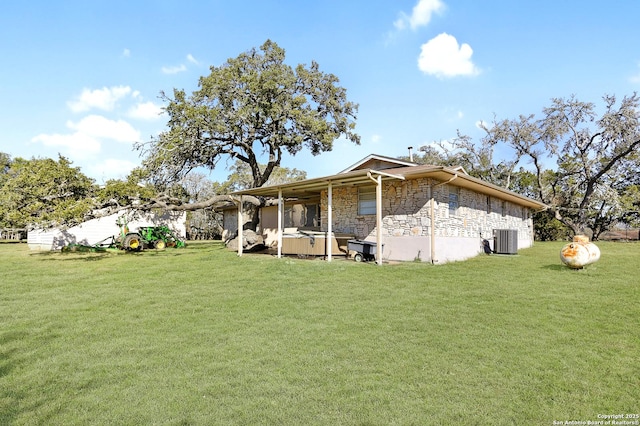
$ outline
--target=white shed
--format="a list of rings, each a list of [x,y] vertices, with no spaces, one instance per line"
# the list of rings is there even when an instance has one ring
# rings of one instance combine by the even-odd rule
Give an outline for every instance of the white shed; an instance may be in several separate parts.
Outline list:
[[[128,218],[128,224],[129,230],[134,231],[140,227],[165,225],[172,229],[175,234],[181,238],[186,238],[186,212],[175,212],[167,211],[160,214],[151,212],[119,213],[91,220],[67,229],[57,228],[42,230],[33,230],[28,232],[27,239],[28,246],[32,250],[59,250],[69,244],[93,245],[112,236],[117,236],[120,230],[117,224],[118,217],[126,214]]]

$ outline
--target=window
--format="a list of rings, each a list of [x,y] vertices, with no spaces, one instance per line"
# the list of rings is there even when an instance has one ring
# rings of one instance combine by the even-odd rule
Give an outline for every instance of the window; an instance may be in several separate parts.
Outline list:
[[[457,211],[459,204],[459,198],[458,189],[456,188],[451,188],[449,194],[449,211],[450,215],[455,215]]]
[[[376,215],[376,187],[364,187],[358,189],[358,215]]]
[[[491,213],[491,199],[488,195],[486,198],[486,213],[489,214]]]

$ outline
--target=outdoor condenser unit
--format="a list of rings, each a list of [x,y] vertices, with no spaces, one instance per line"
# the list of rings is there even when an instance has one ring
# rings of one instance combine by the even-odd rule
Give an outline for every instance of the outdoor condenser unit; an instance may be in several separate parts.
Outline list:
[[[518,246],[517,241],[517,237],[518,231],[513,229],[494,229],[494,252],[497,254],[517,254]]]

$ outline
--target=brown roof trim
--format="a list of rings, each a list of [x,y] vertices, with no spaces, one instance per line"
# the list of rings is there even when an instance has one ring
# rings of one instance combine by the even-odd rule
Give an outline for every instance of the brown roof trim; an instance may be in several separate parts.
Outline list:
[[[429,165],[422,165],[381,170],[361,169],[333,175],[278,185],[249,189],[235,192],[231,195],[249,195],[269,197],[277,197],[279,192],[282,191],[283,196],[288,198],[295,197],[303,198],[315,195],[327,188],[330,181],[333,187],[348,186],[359,186],[370,185],[371,181],[368,176],[369,173],[380,174],[383,181],[402,179],[431,178],[442,182],[446,182],[453,178],[451,185],[465,188],[536,210],[544,210],[548,207],[543,203],[466,174],[463,169]]]

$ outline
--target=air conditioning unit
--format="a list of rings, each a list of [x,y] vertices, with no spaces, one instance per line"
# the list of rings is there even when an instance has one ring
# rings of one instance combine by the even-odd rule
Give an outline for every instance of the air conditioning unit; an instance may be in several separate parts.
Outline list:
[[[494,252],[497,254],[517,254],[518,246],[517,241],[517,237],[518,231],[511,229],[494,229]]]

